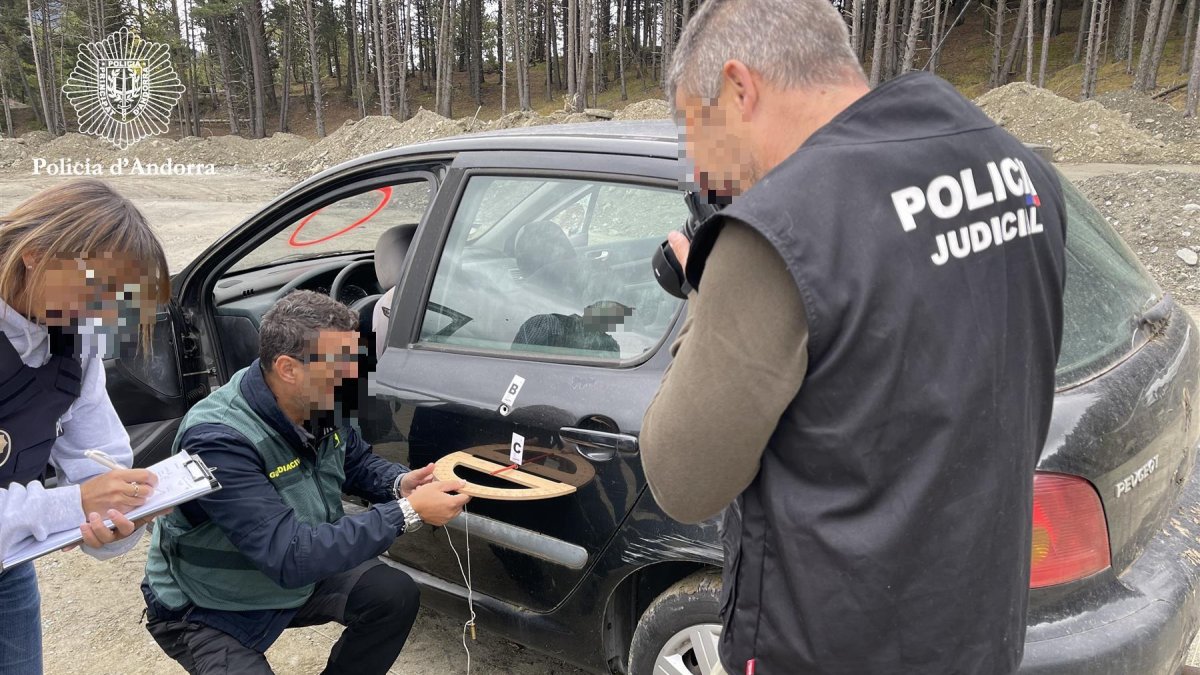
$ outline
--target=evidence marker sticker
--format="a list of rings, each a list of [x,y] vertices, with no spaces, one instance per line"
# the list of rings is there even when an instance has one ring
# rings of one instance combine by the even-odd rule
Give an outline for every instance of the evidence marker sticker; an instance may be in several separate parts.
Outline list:
[[[521,435],[514,432],[511,440],[509,458],[512,463],[519,466],[523,464],[523,451],[525,443],[525,438]]]
[[[502,416],[506,416],[510,414],[516,398],[519,394],[525,382],[524,378],[518,375],[514,375],[513,379],[502,397],[500,406],[498,410]]]

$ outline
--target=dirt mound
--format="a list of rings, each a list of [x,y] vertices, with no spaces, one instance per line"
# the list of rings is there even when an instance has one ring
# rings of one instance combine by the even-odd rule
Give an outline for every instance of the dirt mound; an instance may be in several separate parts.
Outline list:
[[[131,163],[136,159],[144,163],[162,163],[169,159],[175,162],[185,162],[181,148],[190,147],[190,142],[204,142],[202,138],[186,137],[178,141],[167,138],[151,138],[142,140],[115,154],[117,158],[127,160]]]
[[[1162,287],[1184,305],[1200,305],[1200,281],[1196,269],[1187,262],[1191,255],[1200,252],[1200,180],[1200,174],[1151,170],[1134,173],[1095,177],[1082,182],[1078,186],[1130,246]]]
[[[18,167],[24,164],[31,154],[32,149],[21,139],[2,138],[0,141],[0,168]]]
[[[615,120],[634,120],[671,119],[671,110],[667,101],[660,99],[650,99],[630,104],[615,114]]]
[[[33,157],[43,156],[40,148],[55,138],[47,131],[31,131],[23,134],[18,138],[0,138],[0,168],[28,168]]]
[[[38,155],[50,160],[56,160],[61,158],[73,161],[79,161],[90,160],[94,163],[111,161],[116,154],[114,146],[106,140],[77,133],[68,133],[51,140],[37,148]]]
[[[290,159],[300,152],[305,150],[312,145],[311,141],[299,135],[283,132],[278,132],[266,138],[255,141],[257,152],[268,161],[274,161]]]
[[[1151,163],[1166,161],[1172,153],[1165,142],[1129,124],[1123,114],[1109,109],[1095,101],[1077,103],[1026,83],[1014,83],[989,91],[975,101],[990,117],[1022,141],[1049,145],[1055,149],[1055,160],[1065,162],[1096,162]]]
[[[20,140],[30,147],[36,147],[49,142],[55,137],[47,131],[43,130],[36,130],[24,133],[20,136]]]
[[[390,116],[369,116],[360,120],[350,120],[335,132],[296,155],[294,159],[285,163],[282,168],[290,173],[307,175],[348,160],[374,152],[438,138],[465,133],[468,127],[464,122],[446,118],[422,108],[412,118],[402,123]]]
[[[489,122],[477,122],[472,129],[473,131],[494,130],[537,126],[556,123],[554,116],[543,116],[533,111],[516,111]]]
[[[1184,118],[1182,112],[1163,102],[1142,94],[1128,90],[1108,93],[1096,98],[1099,102],[1109,109],[1125,114],[1130,124],[1150,134],[1153,138],[1164,140],[1169,143],[1191,143],[1200,141],[1200,124],[1197,120]]]

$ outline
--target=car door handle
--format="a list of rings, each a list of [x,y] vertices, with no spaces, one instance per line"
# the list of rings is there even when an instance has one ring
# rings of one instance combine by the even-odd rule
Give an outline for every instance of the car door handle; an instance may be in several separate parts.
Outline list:
[[[564,427],[559,430],[563,442],[573,444],[581,456],[593,461],[608,461],[612,459],[619,453],[628,455],[635,454],[639,451],[638,438],[627,434],[622,434],[570,427]]]

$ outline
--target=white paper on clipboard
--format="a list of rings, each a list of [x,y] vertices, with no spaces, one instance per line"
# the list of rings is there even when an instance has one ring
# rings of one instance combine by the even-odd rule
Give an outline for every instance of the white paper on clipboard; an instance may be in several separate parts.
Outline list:
[[[159,481],[154,493],[144,505],[126,514],[128,520],[136,520],[192,500],[220,489],[219,483],[201,459],[191,456],[184,450],[146,469],[157,475]],[[82,535],[78,527],[52,534],[41,541],[32,536],[14,544],[6,553],[0,571],[82,541]],[[105,520],[106,525],[112,526],[111,521]]]

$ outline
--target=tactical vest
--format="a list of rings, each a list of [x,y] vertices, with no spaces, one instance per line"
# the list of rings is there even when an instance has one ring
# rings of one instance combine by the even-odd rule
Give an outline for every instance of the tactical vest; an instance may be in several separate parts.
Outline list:
[[[1062,328],[1065,214],[1060,185],[1054,171],[943,81],[926,73],[887,82],[851,106],[722,212],[699,227],[689,255],[688,279],[703,294],[702,267],[723,222],[740,220],[762,234],[780,254],[800,291],[810,333],[808,374],[766,446],[758,475],[724,515],[723,663],[730,674],[786,675],[1008,674],[1016,670],[1023,652],[1031,547],[1032,474],[1048,431]]]
[[[192,605],[217,610],[236,611],[295,608],[305,604],[315,585],[286,589],[259,571],[252,561],[242,554],[211,520],[193,527],[177,508],[168,517],[157,519],[146,566],[148,583],[160,602],[173,610]],[[344,515],[341,499],[346,448],[345,436],[337,431],[318,441],[316,459],[300,455],[251,408],[239,389],[245,369],[235,374],[228,383],[191,409],[181,424],[172,452],[179,451],[179,441],[190,427],[202,424],[224,424],[246,437],[260,453],[268,478],[299,520],[313,525],[336,522]]]
[[[23,484],[43,478],[55,442],[62,432],[59,420],[79,397],[81,390],[82,369],[79,358],[63,350],[53,349],[50,359],[38,369],[27,366],[6,336],[0,333],[0,489],[15,483]]]

